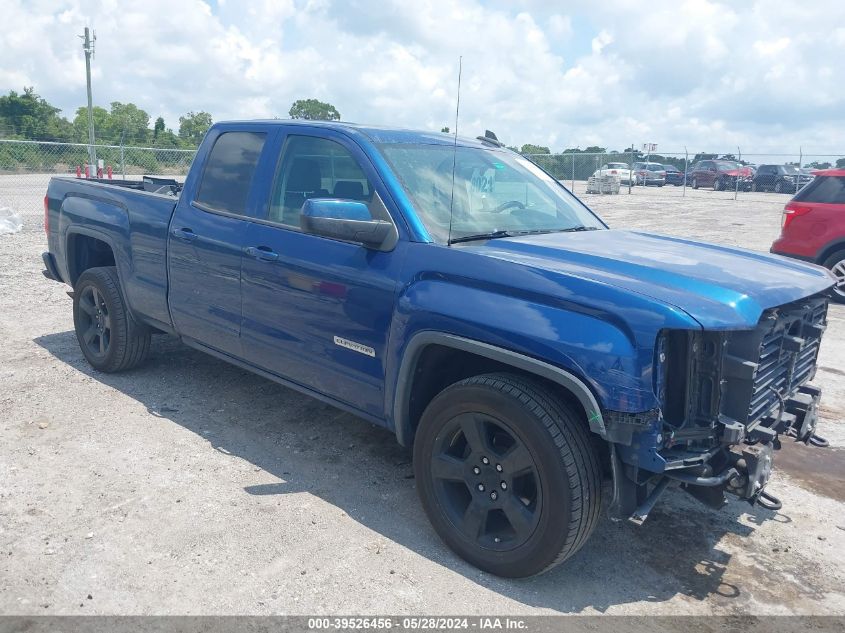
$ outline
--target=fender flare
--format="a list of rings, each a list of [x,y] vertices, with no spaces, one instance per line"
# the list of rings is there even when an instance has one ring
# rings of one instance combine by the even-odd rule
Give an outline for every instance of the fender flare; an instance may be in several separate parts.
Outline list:
[[[590,430],[606,438],[606,429],[601,408],[594,394],[581,378],[561,368],[514,351],[471,339],[442,332],[432,331],[423,331],[413,336],[405,348],[398,375],[393,406],[393,416],[397,440],[400,445],[407,447],[411,446],[413,435],[409,413],[411,389],[416,366],[422,351],[431,344],[465,351],[506,364],[556,383],[570,391],[579,401],[587,413]]]

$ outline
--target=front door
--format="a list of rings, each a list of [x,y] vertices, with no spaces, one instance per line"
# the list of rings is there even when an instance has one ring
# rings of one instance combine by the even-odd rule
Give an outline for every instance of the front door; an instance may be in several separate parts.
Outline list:
[[[171,219],[168,245],[169,305],[174,326],[179,334],[231,355],[240,356],[241,294],[241,269],[243,242],[247,228],[251,185],[265,139],[265,134],[256,132],[224,132],[217,137],[208,156],[193,202],[188,202],[189,196],[182,196]]]
[[[245,357],[251,362],[282,377],[328,395],[378,417],[384,416],[384,371],[386,347],[394,305],[403,241],[390,252],[371,250],[359,245],[308,234],[300,230],[299,217],[303,202],[309,198],[341,198],[366,202],[373,217],[393,221],[383,203],[383,185],[374,186],[377,177],[360,149],[340,136],[335,140],[297,133],[285,139],[265,219],[250,225],[245,236],[245,252],[241,271],[243,304],[242,341]]]

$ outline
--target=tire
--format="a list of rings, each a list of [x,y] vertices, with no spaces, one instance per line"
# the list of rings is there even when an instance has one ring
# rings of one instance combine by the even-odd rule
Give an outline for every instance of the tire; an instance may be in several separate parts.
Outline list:
[[[421,503],[436,532],[450,548],[467,561],[485,571],[504,577],[526,577],[544,572],[569,558],[584,544],[596,526],[601,505],[601,470],[586,422],[568,403],[546,392],[532,381],[509,374],[488,374],[468,378],[450,386],[433,399],[422,415],[414,445],[414,470]]]
[[[137,323],[128,312],[120,288],[118,275],[115,267],[99,267],[86,270],[80,276],[74,288],[73,307],[74,326],[78,342],[85,358],[94,369],[107,373],[123,371],[136,366],[145,360],[149,353],[151,333],[149,328]]]
[[[757,186],[756,182],[752,182],[751,185],[751,192],[757,192],[758,189]]]
[[[783,193],[783,184],[781,181],[777,181],[774,186],[774,192],[777,193]]]
[[[723,189],[722,183],[720,179],[719,178],[715,178],[712,185],[713,191],[719,191]]]
[[[692,188],[697,190],[698,188],[698,183],[697,178],[693,178],[692,181]]]
[[[823,263],[826,268],[830,269],[837,278],[837,283],[832,292],[833,300],[839,303],[845,303],[845,250],[841,250],[828,257]]]

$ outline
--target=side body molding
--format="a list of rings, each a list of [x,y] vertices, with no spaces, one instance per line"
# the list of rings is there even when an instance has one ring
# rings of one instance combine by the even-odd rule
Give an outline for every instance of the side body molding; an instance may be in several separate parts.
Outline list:
[[[411,445],[413,436],[409,412],[411,391],[415,369],[422,350],[429,345],[436,345],[461,350],[494,360],[549,380],[558,384],[569,390],[579,401],[587,413],[590,430],[606,438],[606,430],[601,409],[593,393],[581,379],[563,369],[528,356],[482,342],[450,334],[433,331],[423,331],[413,336],[406,347],[400,368],[393,407],[393,416],[397,439],[400,445],[407,447]]]

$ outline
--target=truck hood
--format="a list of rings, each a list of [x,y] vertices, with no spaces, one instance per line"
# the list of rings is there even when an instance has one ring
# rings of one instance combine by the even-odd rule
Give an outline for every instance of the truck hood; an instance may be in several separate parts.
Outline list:
[[[632,231],[598,230],[585,232],[549,234],[497,239],[465,245],[484,255],[559,274],[564,285],[566,277],[576,277],[620,288],[661,301],[682,310],[708,329],[754,328],[764,310],[824,291],[833,285],[834,280],[828,271],[820,267],[777,256],[677,238]]]

